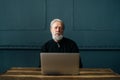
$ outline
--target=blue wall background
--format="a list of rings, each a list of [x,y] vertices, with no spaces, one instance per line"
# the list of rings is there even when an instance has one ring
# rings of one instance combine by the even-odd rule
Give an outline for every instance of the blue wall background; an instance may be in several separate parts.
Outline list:
[[[114,70],[116,72],[120,73],[120,35],[119,37],[120,31],[120,0],[0,0],[0,73],[1,73],[12,67],[37,67],[40,65],[40,61],[39,57],[40,49],[43,43],[44,43],[51,38],[51,35],[49,31],[49,24],[51,20],[55,18],[59,18],[63,20],[65,23],[66,28],[64,33],[66,37],[73,39],[78,45],[83,64],[83,67],[88,68],[110,68]]]

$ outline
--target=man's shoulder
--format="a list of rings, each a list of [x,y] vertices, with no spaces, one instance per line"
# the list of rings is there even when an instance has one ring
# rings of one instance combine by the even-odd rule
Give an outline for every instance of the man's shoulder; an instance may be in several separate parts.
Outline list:
[[[47,45],[45,44],[49,44],[53,43],[53,39],[51,39],[47,41],[43,44]]]
[[[72,49],[72,52],[79,52],[79,50],[77,45],[75,41],[69,38],[64,38],[65,42],[63,43],[67,43],[65,44],[69,45],[70,49]]]

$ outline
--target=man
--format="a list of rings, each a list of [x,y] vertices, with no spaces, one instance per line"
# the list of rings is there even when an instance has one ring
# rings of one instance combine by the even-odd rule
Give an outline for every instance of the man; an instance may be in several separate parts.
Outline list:
[[[78,53],[79,51],[79,50],[76,44],[73,40],[63,37],[63,35],[65,27],[63,21],[59,19],[55,19],[51,21],[50,26],[50,30],[52,35],[52,39],[47,42],[42,46],[41,51],[42,52],[60,52],[63,53],[61,52],[72,53]],[[81,66],[82,68],[82,64],[80,64]]]

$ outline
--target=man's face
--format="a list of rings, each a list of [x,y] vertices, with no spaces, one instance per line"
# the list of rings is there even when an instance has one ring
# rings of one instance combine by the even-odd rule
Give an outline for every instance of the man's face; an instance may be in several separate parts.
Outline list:
[[[61,22],[54,22],[52,25],[50,30],[51,30],[52,35],[57,36],[63,35],[63,30],[64,32],[63,27],[63,26]]]
[[[63,36],[63,30],[64,32],[63,26],[61,22],[54,22],[51,27],[50,30],[52,34],[52,37],[57,39],[57,40],[61,39],[62,34]]]

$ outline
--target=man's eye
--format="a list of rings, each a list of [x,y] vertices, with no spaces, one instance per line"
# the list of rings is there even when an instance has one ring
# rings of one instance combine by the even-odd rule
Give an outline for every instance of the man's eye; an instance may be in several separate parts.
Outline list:
[[[57,29],[57,27],[54,28]]]

